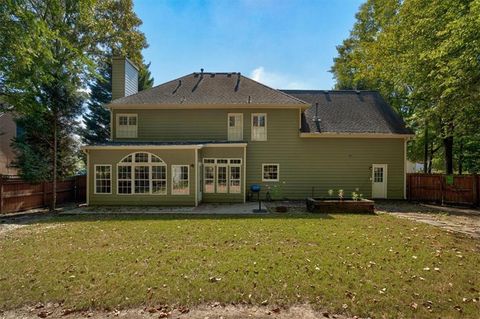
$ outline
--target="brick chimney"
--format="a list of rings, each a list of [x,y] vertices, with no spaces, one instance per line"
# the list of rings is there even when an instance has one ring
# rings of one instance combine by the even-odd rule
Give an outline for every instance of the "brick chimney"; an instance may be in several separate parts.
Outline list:
[[[113,57],[112,62],[112,100],[128,96],[134,94],[138,92],[138,67],[126,57]]]

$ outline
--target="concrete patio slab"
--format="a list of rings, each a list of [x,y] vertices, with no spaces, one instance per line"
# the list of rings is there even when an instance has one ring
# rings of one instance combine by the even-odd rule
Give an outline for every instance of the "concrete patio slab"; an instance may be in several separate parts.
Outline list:
[[[80,207],[60,213],[60,215],[71,215],[94,214],[218,214],[256,214],[252,211],[258,208],[258,202],[247,202],[245,203],[210,204],[204,203],[196,207],[167,207],[145,206],[105,206],[97,207],[93,206],[89,207]],[[266,208],[263,204],[261,208]]]

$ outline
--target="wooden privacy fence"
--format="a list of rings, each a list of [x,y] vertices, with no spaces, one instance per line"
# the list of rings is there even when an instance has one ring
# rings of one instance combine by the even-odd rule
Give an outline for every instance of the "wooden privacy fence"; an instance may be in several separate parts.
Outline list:
[[[30,209],[46,207],[50,206],[52,200],[53,190],[52,182],[46,182],[35,184],[26,182],[16,177],[12,177],[0,176],[0,214],[11,213]],[[57,204],[72,202],[83,203],[86,199],[86,176],[76,176],[65,180],[57,182]]]
[[[407,196],[408,200],[433,202],[444,204],[476,206],[480,206],[480,175],[458,175],[448,176],[441,174],[425,174],[413,173],[407,175]]]

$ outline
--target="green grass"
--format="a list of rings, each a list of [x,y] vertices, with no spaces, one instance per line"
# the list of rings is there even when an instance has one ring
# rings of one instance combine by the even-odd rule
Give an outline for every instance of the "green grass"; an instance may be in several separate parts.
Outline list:
[[[384,215],[326,215],[293,215],[229,216],[62,216],[14,231],[0,237],[0,309],[10,309],[38,302],[63,301],[65,307],[106,309],[163,304],[192,306],[213,301],[260,304],[264,301],[284,306],[309,302],[313,307],[351,315],[396,318],[461,318],[475,318],[480,312],[480,302],[473,302],[480,297],[480,250],[478,241],[444,232],[434,227]],[[221,278],[218,282],[210,277]]]

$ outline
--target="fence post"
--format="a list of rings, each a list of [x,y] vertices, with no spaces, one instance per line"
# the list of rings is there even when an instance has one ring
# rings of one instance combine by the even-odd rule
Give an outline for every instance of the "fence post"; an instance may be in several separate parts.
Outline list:
[[[411,177],[411,175],[407,173],[406,175],[407,181],[406,179],[407,195],[407,200],[410,201],[411,201],[411,187],[412,189],[411,180],[412,175]]]
[[[78,198],[77,194],[78,186],[78,177],[77,174],[74,178],[74,202],[77,203],[77,198]]]
[[[472,195],[473,201],[472,205],[475,206],[480,206],[480,195],[479,186],[480,176],[476,176],[478,175],[475,173],[471,175],[472,181]]]
[[[47,184],[44,180],[44,182],[42,182],[43,192],[43,206],[46,206],[47,204]]]
[[[440,186],[441,200],[441,204],[443,207],[444,203],[444,193],[445,187],[444,182],[445,184],[445,178],[443,174],[441,174],[440,176],[439,174],[440,182]]]
[[[3,212],[4,201],[3,182],[3,178],[1,174],[0,176],[0,214],[4,213]]]

